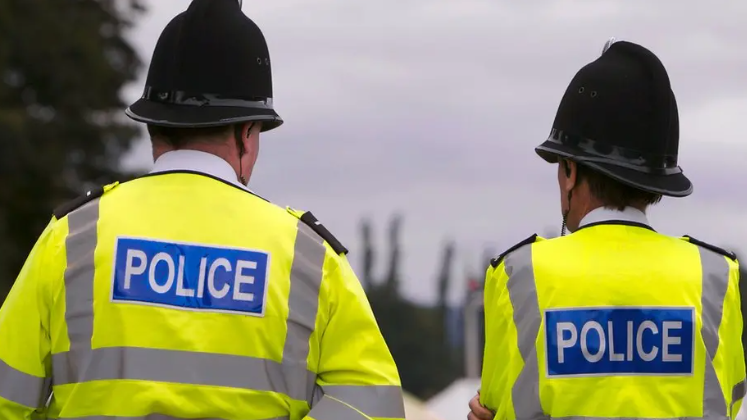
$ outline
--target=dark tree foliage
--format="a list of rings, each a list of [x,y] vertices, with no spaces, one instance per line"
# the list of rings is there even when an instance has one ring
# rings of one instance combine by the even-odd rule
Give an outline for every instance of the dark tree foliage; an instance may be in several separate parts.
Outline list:
[[[400,283],[399,278],[401,255],[400,236],[402,224],[402,216],[399,214],[395,214],[391,220],[388,234],[390,253],[389,265],[388,268],[385,283],[386,286],[392,294],[396,294]]]
[[[137,127],[125,121],[122,111],[125,105],[120,95],[124,85],[135,80],[142,65],[139,56],[122,34],[144,9],[137,0],[0,0],[0,301],[4,298],[35,241],[51,218],[51,211],[57,205],[82,193],[84,189],[122,179],[118,166],[119,159],[138,135]]]
[[[438,280],[438,307],[444,314],[446,309],[449,290],[449,286],[451,282],[451,274],[455,251],[455,246],[454,242],[450,241],[444,246],[443,254],[440,260],[441,265]]]
[[[375,254],[374,253],[372,234],[372,228],[370,220],[362,220],[361,229],[363,256],[363,269],[361,277],[361,281],[364,288],[368,289],[373,283],[373,270]]]
[[[402,383],[405,390],[422,399],[427,399],[442,390],[461,375],[460,354],[449,346],[445,339],[444,331],[446,327],[444,317],[445,296],[448,289],[453,256],[455,251],[452,242],[446,245],[438,279],[422,278],[422,287],[433,287],[438,283],[441,304],[429,307],[419,306],[405,299],[399,292],[400,275],[399,264],[401,260],[399,239],[402,219],[399,215],[391,219],[389,230],[389,264],[382,279],[374,282],[372,275],[374,249],[371,240],[371,230],[369,222],[364,222],[362,230],[364,247],[362,251],[364,268],[362,280],[379,326],[398,367]]]

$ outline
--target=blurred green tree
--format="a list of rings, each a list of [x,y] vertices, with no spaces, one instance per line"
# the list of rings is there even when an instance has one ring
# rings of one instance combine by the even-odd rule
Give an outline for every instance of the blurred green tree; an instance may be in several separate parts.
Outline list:
[[[441,265],[438,277],[438,306],[444,317],[446,312],[448,301],[449,287],[451,283],[452,266],[453,266],[456,247],[454,241],[449,241],[444,245],[443,254],[440,260]]]
[[[434,395],[460,376],[461,372],[458,355],[445,340],[445,313],[446,297],[451,279],[450,274],[456,246],[450,242],[446,243],[437,280],[428,282],[426,276],[421,280],[424,287],[438,282],[439,292],[439,304],[432,306],[422,306],[412,303],[401,295],[399,290],[401,253],[400,236],[402,217],[396,214],[390,221],[389,230],[389,263],[382,280],[377,281],[372,278],[374,249],[371,238],[371,228],[369,220],[363,221],[361,230],[363,238],[363,270],[361,281],[365,288],[380,329],[397,364],[404,389],[421,399],[426,399]]]
[[[118,161],[138,136],[138,129],[125,121],[122,110],[125,105],[121,96],[123,86],[136,79],[143,63],[123,34],[144,9],[138,0],[86,0],[64,1],[34,0],[1,0],[0,5],[0,152],[0,302],[4,299],[34,242],[50,219],[55,206],[82,193],[87,188],[123,179]]]
[[[375,255],[373,244],[371,220],[365,218],[361,223],[362,250],[363,260],[361,279],[362,284],[365,289],[370,289],[373,284],[373,271]]]
[[[399,275],[400,271],[401,251],[400,238],[402,223],[402,214],[395,214],[392,218],[390,222],[388,235],[390,255],[389,260],[389,264],[385,280],[384,285],[388,292],[392,296],[398,296],[400,280]]]

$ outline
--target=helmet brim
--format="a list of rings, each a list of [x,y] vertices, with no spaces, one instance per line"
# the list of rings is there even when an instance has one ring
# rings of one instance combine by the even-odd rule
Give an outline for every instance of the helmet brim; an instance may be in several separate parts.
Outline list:
[[[566,145],[547,140],[535,149],[536,153],[548,163],[557,163],[560,158],[568,159],[584,165],[608,176],[626,185],[648,192],[673,197],[686,197],[693,193],[693,184],[682,172],[670,175],[662,175],[646,173],[608,163],[590,161],[594,156]]]
[[[213,106],[207,107],[167,104],[140,99],[129,107],[125,112],[128,117],[138,122],[165,127],[187,128],[212,127],[253,121],[262,122],[262,132],[269,131],[278,127],[283,124],[283,120],[273,108],[254,108],[219,106]]]

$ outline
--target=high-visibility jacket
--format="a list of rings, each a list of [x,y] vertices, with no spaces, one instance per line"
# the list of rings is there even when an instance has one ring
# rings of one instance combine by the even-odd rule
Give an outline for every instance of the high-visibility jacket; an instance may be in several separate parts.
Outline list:
[[[546,240],[534,235],[495,259],[487,271],[485,287],[485,349],[480,402],[497,413],[495,419],[589,418],[724,419],[735,418],[745,392],[745,367],[742,342],[742,320],[738,282],[738,264],[733,254],[688,237],[674,239],[644,227],[608,221],[583,227],[569,236]]]
[[[82,418],[87,420],[138,419],[312,420],[404,419],[403,399],[397,369],[358,280],[345,257],[346,249],[309,213],[277,207],[247,191],[207,175],[177,172],[151,175],[98,190],[57,211],[33,249],[0,312],[0,419],[8,420],[26,419],[36,409],[55,419]]]

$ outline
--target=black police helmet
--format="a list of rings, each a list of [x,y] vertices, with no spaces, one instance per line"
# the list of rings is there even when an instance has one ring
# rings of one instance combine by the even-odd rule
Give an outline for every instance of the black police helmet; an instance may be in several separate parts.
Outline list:
[[[548,162],[555,163],[560,158],[576,161],[627,185],[652,193],[681,198],[691,194],[694,187],[677,163],[679,138],[679,125],[677,105],[667,72],[660,60],[649,50],[639,45],[625,41],[613,42],[608,41],[601,56],[578,71],[568,87],[560,103],[550,136],[546,141],[534,150]]]
[[[254,121],[262,123],[262,131],[268,131],[281,125],[283,121],[273,108],[271,64],[265,39],[259,27],[242,12],[240,0],[193,0],[186,11],[176,16],[164,29],[155,48],[149,70],[143,96],[125,111],[128,116],[137,121],[163,127],[207,127]]]

